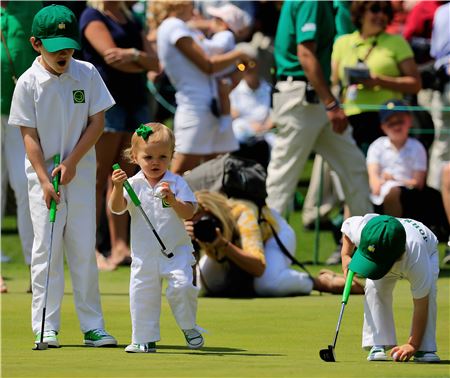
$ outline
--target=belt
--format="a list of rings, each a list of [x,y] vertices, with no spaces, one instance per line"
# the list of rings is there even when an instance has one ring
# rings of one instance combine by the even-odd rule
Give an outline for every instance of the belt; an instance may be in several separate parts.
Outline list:
[[[277,81],[297,81],[308,82],[308,80],[306,77],[296,76],[288,75],[290,76],[285,75],[281,75],[277,77]]]

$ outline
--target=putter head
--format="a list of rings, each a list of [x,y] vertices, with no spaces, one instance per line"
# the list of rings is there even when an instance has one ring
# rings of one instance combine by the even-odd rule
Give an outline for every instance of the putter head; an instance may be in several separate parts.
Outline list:
[[[321,349],[319,354],[322,360],[328,362],[334,362],[336,361],[335,357],[334,348],[332,345],[328,345],[328,348],[326,349]]]
[[[44,350],[48,349],[48,343],[44,342],[36,342],[34,347],[33,350]]]

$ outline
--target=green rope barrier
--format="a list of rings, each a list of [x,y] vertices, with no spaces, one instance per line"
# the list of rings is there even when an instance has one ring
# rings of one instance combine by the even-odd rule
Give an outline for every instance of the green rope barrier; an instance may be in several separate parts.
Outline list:
[[[360,108],[362,110],[378,110],[376,111],[383,110],[392,110],[394,109],[398,111],[428,111],[437,110],[445,112],[450,112],[450,106],[444,106],[440,108],[432,107],[428,107],[416,105],[406,106],[397,106],[393,107],[385,105],[360,104],[359,104],[340,104],[343,109],[347,108],[356,107]]]
[[[171,104],[160,94],[152,81],[148,80],[147,83],[147,87],[152,95],[153,95],[156,101],[167,110],[173,114],[175,114],[176,108]]]

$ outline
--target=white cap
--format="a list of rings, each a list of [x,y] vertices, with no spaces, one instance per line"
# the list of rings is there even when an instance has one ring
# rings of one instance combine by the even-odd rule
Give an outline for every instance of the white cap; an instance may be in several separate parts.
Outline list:
[[[251,25],[251,19],[248,13],[240,8],[232,4],[229,3],[219,7],[214,7],[210,6],[206,8],[206,12],[211,16],[219,18],[225,22],[230,30],[234,33],[237,34],[245,28]]]

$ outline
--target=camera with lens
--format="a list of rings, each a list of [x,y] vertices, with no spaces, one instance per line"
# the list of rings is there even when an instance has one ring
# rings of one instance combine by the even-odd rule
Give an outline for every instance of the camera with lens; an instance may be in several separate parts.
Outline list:
[[[201,241],[210,243],[215,240],[217,236],[216,232],[216,228],[219,228],[222,232],[223,228],[221,222],[215,217],[211,215],[207,214],[208,215],[204,215],[194,223],[193,230],[195,238]]]

